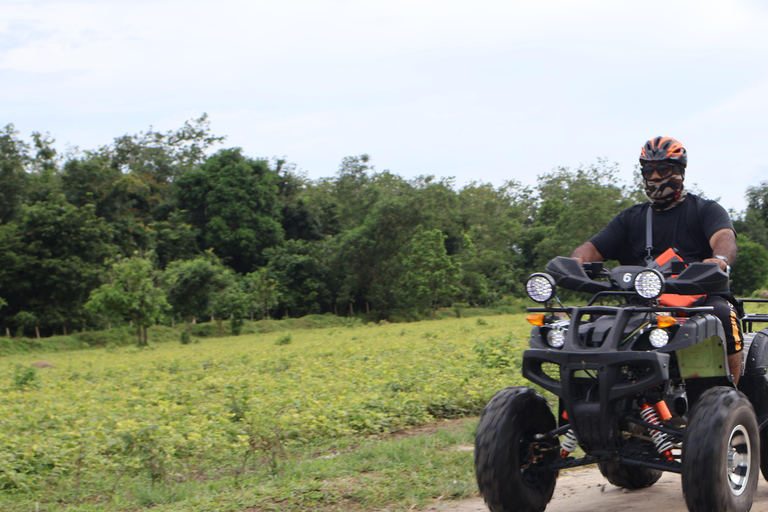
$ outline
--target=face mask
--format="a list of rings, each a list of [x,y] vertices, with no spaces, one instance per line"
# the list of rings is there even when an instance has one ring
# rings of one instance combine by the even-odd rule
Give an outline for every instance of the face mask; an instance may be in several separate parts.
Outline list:
[[[683,175],[675,174],[671,174],[663,179],[650,181],[644,179],[646,195],[651,202],[652,206],[655,210],[664,210],[669,209],[679,204],[684,200],[686,193],[683,186]]]

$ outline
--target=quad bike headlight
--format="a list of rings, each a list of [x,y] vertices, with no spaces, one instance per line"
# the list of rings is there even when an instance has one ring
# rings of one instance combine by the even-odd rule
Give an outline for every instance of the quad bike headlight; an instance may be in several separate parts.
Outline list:
[[[546,340],[547,344],[554,348],[560,348],[564,346],[568,330],[569,322],[568,320],[560,320],[547,325],[549,328],[546,334]]]
[[[650,342],[653,347],[657,348],[661,348],[667,345],[669,341],[669,333],[664,329],[660,328],[656,328],[651,331],[650,336]]]
[[[563,329],[556,328],[551,330],[547,334],[547,342],[551,347],[555,348],[559,348],[563,346],[565,342],[565,337],[566,331]]]
[[[554,296],[555,284],[554,279],[549,274],[541,273],[535,273],[530,276],[526,284],[526,289],[529,296],[533,301],[540,303],[544,303],[550,300]]]
[[[642,297],[646,299],[653,299],[657,298],[663,293],[664,287],[664,279],[661,273],[654,269],[645,269],[636,275],[634,282],[636,292]]]

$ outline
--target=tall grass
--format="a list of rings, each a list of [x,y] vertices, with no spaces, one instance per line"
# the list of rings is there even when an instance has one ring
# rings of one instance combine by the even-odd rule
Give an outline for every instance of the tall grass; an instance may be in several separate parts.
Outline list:
[[[127,324],[107,330],[76,332],[67,336],[59,335],[39,339],[33,338],[0,336],[0,356],[6,355],[41,352],[54,352],[104,347],[123,347],[136,345],[136,330]],[[252,321],[245,320],[239,334],[271,333],[270,332],[339,327],[353,327],[378,322],[375,314],[344,317],[327,313],[320,315],[308,315],[300,318],[268,319]],[[493,316],[524,312],[525,302],[521,299],[510,299],[495,308],[445,308],[438,311],[436,319],[448,319],[460,316],[465,317]],[[154,344],[179,341],[186,326],[182,324],[173,327],[164,325],[155,325],[148,329],[149,342]],[[192,338],[213,338],[232,335],[231,322],[227,321],[223,323],[223,334],[219,334],[219,326],[214,322],[203,322],[190,325]],[[385,323],[409,323],[427,320],[429,315],[413,311],[393,312]]]
[[[306,322],[326,322],[325,317],[291,324],[291,329],[219,338],[196,338],[194,343],[182,346],[174,331],[168,331],[168,343],[153,343],[149,349],[110,345],[82,350],[10,355],[0,358],[0,422],[0,510],[19,511],[34,510],[37,502],[46,510],[132,510],[150,505],[158,510],[317,510],[382,508],[395,504],[419,506],[438,496],[464,496],[474,488],[471,477],[471,454],[453,445],[472,442],[465,430],[458,438],[432,435],[429,439],[389,438],[389,433],[440,419],[474,417],[498,388],[523,383],[519,373],[521,351],[527,343],[528,329],[521,314],[399,324],[340,325],[309,329]],[[46,359],[54,365],[29,375],[23,370],[35,359]]]

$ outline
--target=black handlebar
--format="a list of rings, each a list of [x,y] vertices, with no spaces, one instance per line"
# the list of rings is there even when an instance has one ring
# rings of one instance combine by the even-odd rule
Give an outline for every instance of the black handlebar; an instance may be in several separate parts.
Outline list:
[[[649,267],[635,265],[621,266],[609,271],[605,271],[601,264],[597,269],[593,263],[589,263],[582,266],[576,258],[556,257],[547,264],[546,272],[554,278],[556,285],[569,290],[594,294],[610,291],[623,290],[627,289],[626,283],[634,281],[634,276]],[[729,291],[728,275],[721,270],[718,264],[713,263],[693,262],[686,267],[677,275],[668,272],[664,274],[665,284],[665,293],[670,293],[684,295],[704,295]],[[606,280],[597,280],[592,277],[608,279]]]

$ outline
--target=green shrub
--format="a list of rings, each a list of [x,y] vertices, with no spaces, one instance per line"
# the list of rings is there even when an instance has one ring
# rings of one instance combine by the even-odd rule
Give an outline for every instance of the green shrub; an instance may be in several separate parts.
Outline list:
[[[182,326],[171,327],[164,325],[154,325],[148,329],[148,342],[155,344],[157,343],[174,342],[179,339],[179,331],[185,328]],[[136,341],[132,339],[131,341]]]
[[[423,315],[420,315],[418,311],[411,309],[392,309],[386,316],[386,321],[393,323],[397,323],[416,322],[427,318]]]
[[[134,339],[135,333],[128,333],[124,328],[108,330],[83,332],[78,335],[79,339],[89,347],[104,347],[111,344],[121,346],[119,345],[132,344],[136,341]]]
[[[474,344],[472,348],[480,365],[484,367],[493,369],[506,368],[513,366],[513,356],[516,352],[515,343],[511,335],[504,338],[489,337],[484,340],[479,340]]]
[[[206,338],[210,337],[214,337],[218,336],[218,329],[214,324],[210,323],[203,323],[199,324],[195,324],[191,326],[191,331],[194,336]]]
[[[291,343],[292,339],[291,335],[290,334],[286,334],[277,339],[278,340],[274,343],[277,345],[287,345]]]
[[[456,314],[456,318],[461,318],[462,310],[463,310],[469,307],[469,305],[465,303],[459,302],[457,302],[453,304],[453,308]]]
[[[233,316],[230,321],[230,326],[231,334],[235,336],[240,335],[242,332],[244,324],[244,320],[236,316]]]
[[[39,387],[39,375],[36,368],[17,364],[14,371],[13,378],[13,385],[15,389],[22,390]]]

